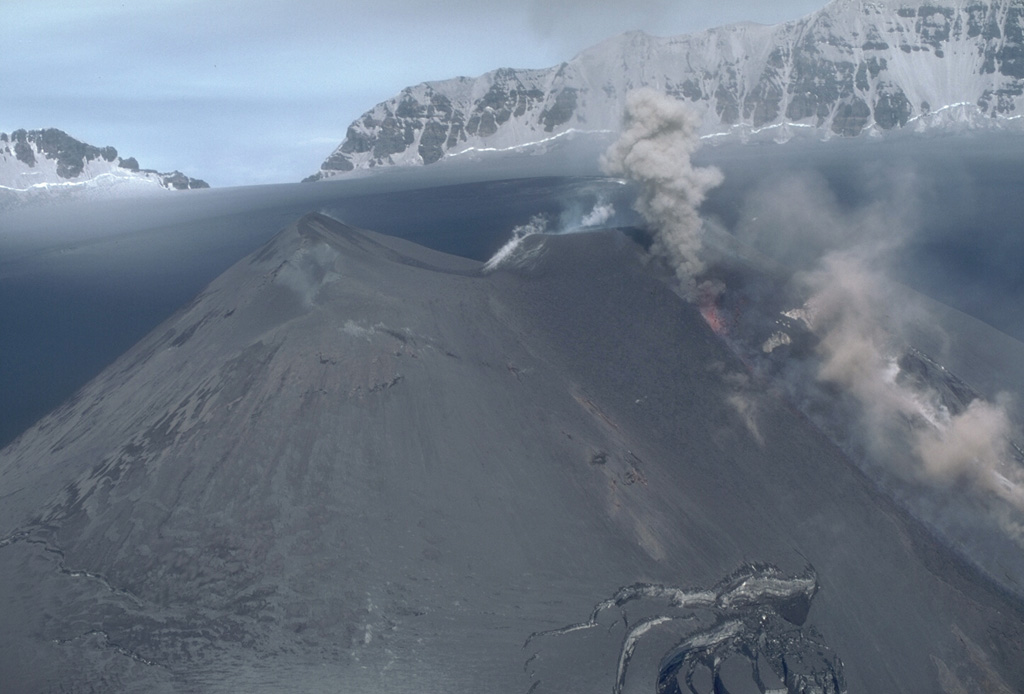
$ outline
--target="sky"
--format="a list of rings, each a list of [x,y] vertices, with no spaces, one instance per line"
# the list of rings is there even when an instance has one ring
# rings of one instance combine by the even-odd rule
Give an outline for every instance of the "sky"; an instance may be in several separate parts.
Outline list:
[[[114,146],[122,157],[134,156],[143,167],[162,171],[179,170],[217,186],[294,182],[312,173],[343,139],[348,125],[373,106],[420,82],[481,74],[500,67],[543,68],[568,60],[585,48],[622,32],[639,29],[658,36],[678,35],[740,21],[774,24],[802,17],[825,4],[825,0],[447,0],[443,3],[411,0],[0,0],[0,25],[5,29],[0,54],[0,131],[56,127],[93,146]]]

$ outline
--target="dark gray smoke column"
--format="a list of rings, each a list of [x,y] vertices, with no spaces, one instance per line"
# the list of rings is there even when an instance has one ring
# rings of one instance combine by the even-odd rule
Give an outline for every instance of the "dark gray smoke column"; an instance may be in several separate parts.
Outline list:
[[[682,103],[653,89],[645,88],[631,93],[627,99],[624,132],[602,157],[602,169],[610,175],[624,176],[641,184],[641,192],[634,206],[656,234],[652,251],[668,260],[688,295],[695,289],[695,278],[705,269],[700,254],[702,243],[702,223],[697,211],[708,191],[721,183],[724,177],[716,167],[694,167],[690,157],[700,145],[698,134],[699,118]]]

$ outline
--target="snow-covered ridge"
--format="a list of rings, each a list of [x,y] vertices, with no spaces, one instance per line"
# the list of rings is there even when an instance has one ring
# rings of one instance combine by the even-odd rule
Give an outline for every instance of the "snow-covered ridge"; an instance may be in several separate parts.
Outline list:
[[[48,204],[85,198],[92,200],[125,198],[130,197],[134,198],[150,195],[172,194],[169,189],[153,178],[129,176],[123,174],[105,173],[82,181],[68,181],[60,183],[41,183],[22,189],[0,186],[0,210],[11,209],[28,205]]]
[[[796,21],[774,26],[736,24],[686,36],[659,38],[635,31],[607,40],[552,68],[539,70],[499,69],[476,78],[463,77],[419,84],[374,107],[349,126],[345,139],[309,180],[328,178],[352,170],[391,165],[426,165],[464,152],[523,149],[566,133],[599,133],[618,129],[627,93],[642,86],[654,87],[689,103],[702,116],[702,136],[707,140],[786,140],[805,134],[823,139],[912,130],[1021,127],[1024,110],[1024,3],[1020,0],[834,0],[819,11]]]
[[[186,176],[178,171],[163,173],[148,169],[141,169],[134,157],[121,158],[114,147],[96,147],[82,142],[57,129],[50,128],[41,130],[17,130],[10,133],[0,133],[0,185],[6,196],[23,193],[20,197],[37,197],[49,190],[63,194],[78,190],[96,189],[144,190],[155,188],[178,190],[210,187],[204,181]]]

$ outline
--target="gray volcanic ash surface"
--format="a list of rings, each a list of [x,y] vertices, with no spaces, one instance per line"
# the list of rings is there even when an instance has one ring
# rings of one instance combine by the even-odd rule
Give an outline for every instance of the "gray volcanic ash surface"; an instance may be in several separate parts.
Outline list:
[[[511,692],[709,692],[713,686],[813,692],[1020,691],[1024,686],[1024,614],[1018,605],[989,587],[879,493],[807,420],[749,374],[700,316],[642,264],[639,248],[619,232],[527,237],[496,270],[309,214],[231,269],[62,406],[0,453],[0,597],[7,616],[0,630],[0,675],[15,690]],[[763,403],[755,430],[734,403],[737,395]]]
[[[296,184],[201,191],[186,196],[108,201],[86,201],[49,208],[26,209],[0,215],[0,325],[0,438],[0,448],[61,403],[188,301],[240,258],[265,244],[272,236],[312,209],[363,227],[404,238],[447,253],[484,260],[495,252],[515,226],[538,214],[572,225],[602,200],[624,212],[615,224],[628,224],[629,188],[606,179],[548,178],[473,182],[456,179],[445,186],[437,168],[429,171],[434,185],[426,187],[420,170],[390,171],[383,177],[314,186]]]

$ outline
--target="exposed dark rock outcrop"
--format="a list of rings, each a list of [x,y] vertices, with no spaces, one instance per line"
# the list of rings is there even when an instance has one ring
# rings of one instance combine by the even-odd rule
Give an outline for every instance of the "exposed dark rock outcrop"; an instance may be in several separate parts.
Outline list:
[[[746,24],[728,26],[688,36],[659,39],[634,31],[588,49],[572,60],[545,70],[499,69],[474,79],[463,77],[413,86],[367,112],[348,128],[345,139],[310,180],[334,176],[360,167],[433,164],[449,153],[473,148],[506,149],[540,142],[573,131],[604,131],[618,129],[626,95],[635,88],[652,85],[690,104],[703,118],[702,135],[785,140],[807,131],[819,137],[855,137],[867,132],[884,133],[901,129],[1013,127],[1024,100],[1024,6],[1018,0],[902,2],[885,4],[863,0],[834,0],[823,9],[797,21],[771,27]]]
[[[115,147],[97,147],[78,140],[59,129],[49,128],[38,130],[20,129],[0,137],[0,172],[5,182],[11,182],[27,169],[32,175],[27,180],[33,183],[80,182],[98,174],[123,169],[155,181],[164,187],[178,190],[210,187],[205,181],[189,177],[178,171],[162,173],[152,169],[140,169],[138,162],[134,157],[120,158]]]

